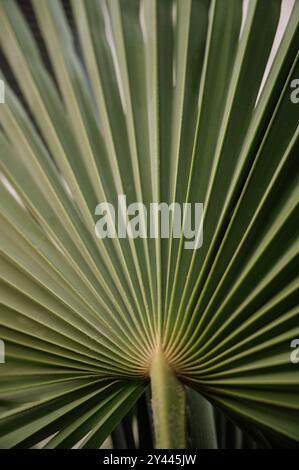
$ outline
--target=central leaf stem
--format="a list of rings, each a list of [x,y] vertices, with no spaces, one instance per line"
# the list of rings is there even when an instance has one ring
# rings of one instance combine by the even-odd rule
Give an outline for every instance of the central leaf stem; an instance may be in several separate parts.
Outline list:
[[[152,394],[152,405],[154,421],[156,448],[163,448],[167,449],[178,448],[186,448],[186,418],[185,414],[186,406],[185,392],[183,384],[177,378],[174,372],[167,363],[164,357],[162,350],[158,349],[153,359],[150,371],[151,386]]]

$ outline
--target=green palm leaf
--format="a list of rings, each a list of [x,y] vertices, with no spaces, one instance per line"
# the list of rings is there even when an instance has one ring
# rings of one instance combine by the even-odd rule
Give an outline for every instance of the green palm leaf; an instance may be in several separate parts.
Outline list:
[[[298,107],[290,99],[292,80],[299,76],[298,51],[299,4],[297,0],[262,91],[261,86],[279,21],[281,1],[250,0],[242,29],[242,3],[238,0],[73,0],[68,18],[59,0],[32,0],[33,10],[41,36],[38,42],[15,0],[0,0],[0,34],[2,50],[17,85],[6,80],[5,104],[1,104],[0,169],[2,176],[0,191],[0,337],[5,343],[6,364],[0,364],[0,447],[31,447],[43,441],[46,448],[68,447],[98,448],[134,406],[151,381],[157,446],[178,447],[186,446],[185,385],[190,385],[187,392],[192,446],[220,447],[219,428],[226,426],[203,396],[256,439],[280,440],[285,446],[299,446],[299,368],[290,361],[290,342],[299,336],[298,279]],[[95,234],[96,204],[107,201],[117,206],[117,196],[125,193],[128,202],[204,203],[204,240],[201,249],[185,250],[183,238],[130,238],[98,239]],[[238,428],[234,428],[237,446],[246,440]],[[205,435],[193,417],[209,429]],[[7,67],[0,74],[5,80]]]

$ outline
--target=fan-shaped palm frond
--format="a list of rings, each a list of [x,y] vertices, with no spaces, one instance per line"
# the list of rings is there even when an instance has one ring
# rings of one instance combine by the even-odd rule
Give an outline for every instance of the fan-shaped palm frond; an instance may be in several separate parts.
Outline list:
[[[73,0],[67,16],[59,0],[32,0],[36,34],[14,0],[0,0],[1,45],[7,64],[1,74],[6,82],[5,103],[0,105],[1,123],[0,169],[2,173],[0,205],[0,320],[0,337],[5,343],[6,363],[0,365],[0,447],[31,447],[45,439],[48,448],[69,447],[98,448],[143,394],[149,379],[151,384],[157,446],[185,447],[186,384],[191,387],[188,392],[190,412],[200,422],[213,423],[205,439],[215,438],[213,411],[194,389],[231,417],[243,430],[281,440],[284,445],[299,445],[299,368],[290,361],[290,342],[299,335],[298,284],[298,106],[290,98],[292,80],[299,77],[298,52],[299,1],[295,5],[268,76],[265,72],[280,16],[280,0],[250,0],[243,26],[241,0]],[[97,238],[95,230],[97,204],[107,201],[117,207],[118,195],[126,195],[128,205],[137,201],[147,206],[153,202],[204,203],[203,244],[199,249],[185,249],[184,238]],[[176,417],[176,433],[170,426]]]

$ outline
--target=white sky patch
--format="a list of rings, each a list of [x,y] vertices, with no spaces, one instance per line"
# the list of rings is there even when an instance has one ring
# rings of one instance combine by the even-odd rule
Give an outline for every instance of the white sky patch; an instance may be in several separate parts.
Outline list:
[[[139,11],[139,20],[142,34],[144,43],[148,42],[147,41],[147,32],[145,18],[145,8],[144,1],[141,1]]]
[[[116,76],[118,86],[122,105],[124,113],[126,114],[126,102],[125,98],[124,89],[121,76],[120,68],[117,56],[117,53],[114,40],[112,26],[109,12],[107,6],[105,2],[103,2],[102,5],[104,17],[106,38],[110,48],[114,65]]]
[[[0,173],[0,181],[3,185],[13,197],[17,202],[18,204],[24,208],[25,208],[24,204],[20,196],[12,185],[9,181],[4,174]]]
[[[71,191],[70,187],[64,177],[61,174],[59,175],[63,186],[65,189],[68,195],[71,199],[75,199],[73,197],[72,191]]]
[[[239,41],[243,33],[245,25],[245,23],[248,11],[249,4],[249,0],[243,0],[242,11],[242,19],[240,32],[239,37]]]
[[[22,208],[26,210],[26,208],[19,194],[18,193],[9,181],[4,174],[0,173],[0,185],[1,183],[5,187],[15,200]],[[56,248],[61,252],[61,254],[65,255],[65,254],[61,246],[60,246],[49,232],[46,227],[43,226],[42,229],[51,241]]]
[[[277,52],[285,31],[290,18],[291,14],[295,1],[296,0],[282,0],[281,11],[280,17],[276,33],[272,47],[266,67],[257,98],[256,105],[260,97],[270,71]],[[243,0],[247,2],[249,0]]]

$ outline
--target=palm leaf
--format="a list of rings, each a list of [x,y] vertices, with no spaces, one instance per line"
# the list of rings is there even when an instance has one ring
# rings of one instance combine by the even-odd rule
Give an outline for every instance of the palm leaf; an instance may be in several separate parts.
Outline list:
[[[184,384],[201,393],[188,391],[189,408],[209,430],[202,442],[203,430],[191,422],[192,446],[217,447],[217,420],[205,397],[247,432],[294,446],[299,444],[299,369],[290,360],[290,341],[299,336],[298,283],[298,109],[290,99],[290,83],[298,74],[298,30],[299,2],[294,7],[266,81],[261,88],[279,20],[281,1],[250,0],[243,26],[241,1],[199,0],[73,0],[67,17],[60,0],[32,0],[34,20],[40,35],[38,40],[15,0],[1,0],[0,8],[1,47],[8,65],[2,68],[3,79],[9,69],[14,79],[6,81],[5,104],[0,105],[1,121],[0,170],[2,174],[0,205],[1,240],[0,251],[0,336],[5,342],[6,363],[1,365],[0,406],[0,447],[31,447],[44,440],[48,448],[67,447],[98,448],[136,403],[151,380],[157,445],[185,446]],[[204,242],[199,250],[185,250],[183,238],[130,238],[98,239],[94,231],[96,204],[107,201],[115,205],[119,194],[125,194],[128,202],[204,202]],[[177,435],[168,426],[173,414],[173,403],[177,412]],[[247,439],[235,428],[237,447]]]

